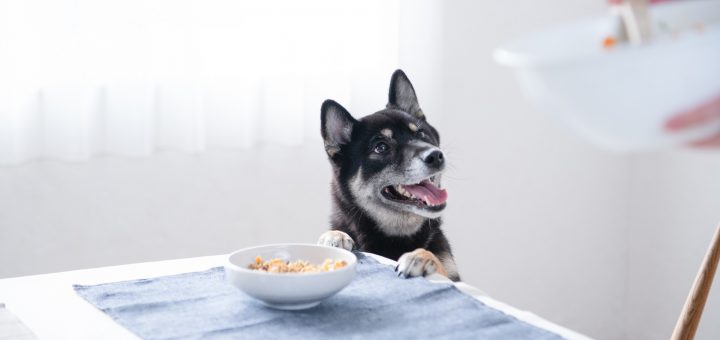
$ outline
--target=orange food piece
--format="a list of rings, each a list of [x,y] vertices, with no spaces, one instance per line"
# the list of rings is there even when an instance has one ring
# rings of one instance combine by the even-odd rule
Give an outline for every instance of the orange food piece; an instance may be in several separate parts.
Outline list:
[[[609,36],[603,39],[603,47],[607,49],[609,49],[613,47],[617,44],[617,40],[613,37]]]
[[[268,261],[263,261],[261,257],[257,256],[255,259],[255,263],[249,265],[247,269],[276,273],[303,273],[326,272],[340,269],[347,266],[347,262],[342,260],[338,261],[334,261],[331,259],[326,259],[322,265],[315,265],[303,260],[299,260],[291,262],[279,258],[275,258]]]

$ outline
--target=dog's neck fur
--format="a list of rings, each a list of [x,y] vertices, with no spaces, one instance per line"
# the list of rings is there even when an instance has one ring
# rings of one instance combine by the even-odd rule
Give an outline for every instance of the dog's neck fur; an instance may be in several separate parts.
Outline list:
[[[399,214],[395,217],[382,220],[377,218],[377,214],[370,213],[356,203],[351,197],[350,192],[339,185],[336,178],[331,184],[333,200],[331,223],[332,229],[340,230],[349,234],[355,240],[359,250],[375,253],[392,259],[397,260],[400,255],[418,248],[428,248],[440,229],[441,219],[430,219],[409,213]]]

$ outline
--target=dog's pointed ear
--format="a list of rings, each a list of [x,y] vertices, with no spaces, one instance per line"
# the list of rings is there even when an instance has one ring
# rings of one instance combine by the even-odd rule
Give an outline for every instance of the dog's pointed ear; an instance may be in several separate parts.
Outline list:
[[[419,105],[415,91],[410,81],[406,75],[402,70],[398,69],[393,74],[391,78],[387,108],[399,109],[399,110],[404,111],[421,119],[425,118],[424,114]]]
[[[325,149],[329,157],[332,158],[339,153],[342,146],[350,142],[351,137],[354,126],[357,122],[344,107],[332,100],[327,100],[322,104],[321,111],[321,133],[324,140]]]

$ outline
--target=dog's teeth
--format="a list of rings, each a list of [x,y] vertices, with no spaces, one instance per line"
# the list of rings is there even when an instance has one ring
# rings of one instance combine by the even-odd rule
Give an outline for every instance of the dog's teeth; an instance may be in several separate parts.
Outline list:
[[[410,197],[410,193],[406,191],[402,185],[398,185],[395,187],[397,192],[404,196],[409,197]]]

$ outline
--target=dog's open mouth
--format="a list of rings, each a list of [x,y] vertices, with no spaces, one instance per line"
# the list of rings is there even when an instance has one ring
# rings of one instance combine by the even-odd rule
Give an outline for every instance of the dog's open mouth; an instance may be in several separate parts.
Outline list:
[[[387,199],[401,203],[415,205],[420,208],[436,209],[444,207],[448,197],[447,191],[441,188],[434,182],[434,178],[430,178],[422,181],[416,184],[398,184],[385,187],[382,191],[382,195]]]

